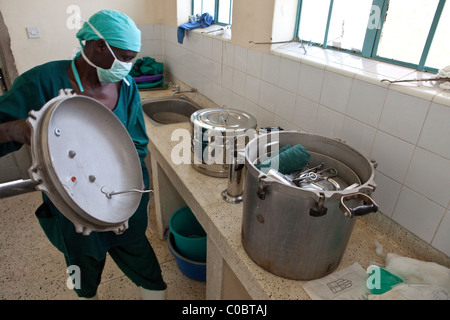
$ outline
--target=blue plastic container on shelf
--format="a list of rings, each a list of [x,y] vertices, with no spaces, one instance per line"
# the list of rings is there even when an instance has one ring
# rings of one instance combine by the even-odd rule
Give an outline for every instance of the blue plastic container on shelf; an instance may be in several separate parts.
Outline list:
[[[173,213],[170,219],[169,224],[170,231],[173,236],[176,247],[181,255],[190,260],[197,262],[206,262],[206,233],[188,206],[186,206],[179,209]]]
[[[186,276],[196,281],[205,282],[206,280],[206,262],[199,262],[193,261],[181,255],[175,244],[173,233],[169,232],[168,243],[169,250],[175,258],[178,267],[181,272]]]

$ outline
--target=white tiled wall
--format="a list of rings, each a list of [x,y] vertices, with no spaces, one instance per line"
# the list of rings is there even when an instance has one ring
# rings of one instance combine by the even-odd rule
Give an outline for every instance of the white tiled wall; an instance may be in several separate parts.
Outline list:
[[[165,69],[219,105],[225,105],[250,112],[258,119],[258,126],[280,125],[286,129],[297,129],[343,140],[366,156],[379,162],[375,180],[378,186],[373,196],[380,206],[381,211],[445,254],[450,255],[450,94],[429,83],[422,87],[415,83],[403,85],[381,83],[380,79],[416,78],[419,74],[413,70],[352,56],[344,53],[310,48],[306,57],[296,44],[285,45],[269,54],[241,47],[219,39],[193,32],[188,32],[183,45],[177,44],[176,27],[162,26],[162,38]]]
[[[141,31],[141,37],[142,45],[140,53],[138,54],[138,58],[142,58],[144,56],[148,56],[153,58],[159,62],[163,60],[163,52],[162,48],[163,44],[163,27],[158,24],[153,25],[151,24],[142,24],[138,26]]]

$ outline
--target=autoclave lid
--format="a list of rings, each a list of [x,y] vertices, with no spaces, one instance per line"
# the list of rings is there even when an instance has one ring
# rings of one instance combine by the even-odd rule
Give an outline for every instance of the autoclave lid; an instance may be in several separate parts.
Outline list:
[[[143,180],[139,158],[133,142],[123,124],[108,108],[96,100],[85,96],[79,96],[61,92],[59,96],[51,100],[40,110],[31,112],[28,122],[32,128],[32,141],[31,145],[33,162],[30,172],[31,179],[41,183],[36,188],[46,193],[58,209],[70,220],[74,223],[77,231],[88,235],[91,231],[114,231],[121,234],[128,226],[128,220],[136,210],[140,202],[141,193],[127,193],[111,196],[111,192],[133,189],[143,189]]]

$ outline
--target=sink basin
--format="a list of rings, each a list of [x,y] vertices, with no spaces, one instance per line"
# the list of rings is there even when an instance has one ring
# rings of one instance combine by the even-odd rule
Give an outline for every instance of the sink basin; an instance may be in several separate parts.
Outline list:
[[[159,98],[144,100],[142,103],[142,107],[144,114],[148,116],[152,120],[151,122],[155,125],[159,125],[170,124],[189,121],[191,114],[200,109],[200,106],[184,97],[167,97],[165,98]]]

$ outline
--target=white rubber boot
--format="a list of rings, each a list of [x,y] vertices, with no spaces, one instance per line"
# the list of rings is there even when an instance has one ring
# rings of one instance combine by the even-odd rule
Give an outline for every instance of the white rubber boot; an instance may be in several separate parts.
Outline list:
[[[142,300],[165,300],[166,298],[167,289],[161,290],[149,290],[142,287],[140,287],[141,289],[141,294]]]

